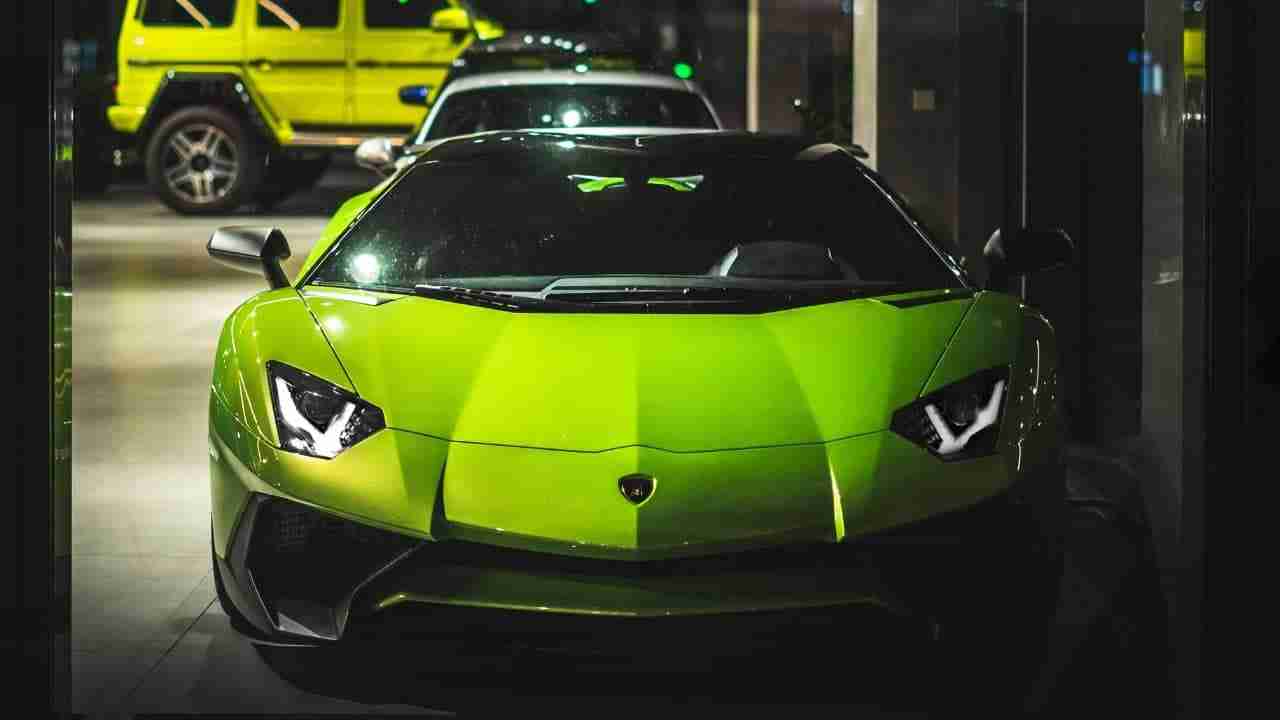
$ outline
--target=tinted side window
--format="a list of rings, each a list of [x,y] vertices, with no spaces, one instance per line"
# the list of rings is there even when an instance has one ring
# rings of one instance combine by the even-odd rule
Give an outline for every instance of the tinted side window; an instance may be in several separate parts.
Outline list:
[[[139,16],[143,24],[149,26],[170,26],[208,28],[228,27],[233,23],[236,0],[145,0]]]
[[[340,0],[257,0],[257,22],[260,27],[271,28],[283,28],[295,30],[315,28],[334,28],[338,26],[340,15]]]
[[[395,28],[408,29],[425,29],[430,27],[431,16],[436,12],[451,7],[446,0],[364,0],[365,18],[366,27],[376,29],[391,29]]]

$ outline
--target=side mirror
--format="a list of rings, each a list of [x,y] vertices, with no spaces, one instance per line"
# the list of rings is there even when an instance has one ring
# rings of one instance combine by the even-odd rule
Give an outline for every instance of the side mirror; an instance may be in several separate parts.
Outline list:
[[[430,29],[440,31],[468,32],[472,29],[469,14],[463,8],[455,7],[449,7],[437,11],[430,16]]]
[[[992,234],[984,247],[983,254],[988,263],[990,272],[989,289],[1004,290],[1012,278],[1055,268],[1073,263],[1075,259],[1075,246],[1065,231],[1059,228],[1022,228],[1006,236],[999,228]]]
[[[281,261],[289,258],[291,254],[287,241],[282,231],[273,227],[232,226],[220,228],[213,233],[207,245],[209,255],[222,264],[247,272],[264,274],[272,290],[287,287],[291,284],[281,265]]]
[[[432,88],[428,85],[406,85],[399,88],[399,98],[402,103],[409,105],[426,106]]]
[[[390,138],[384,137],[366,139],[356,148],[355,157],[358,165],[383,175],[388,175],[395,170],[395,162],[401,151],[399,147],[394,144]]]

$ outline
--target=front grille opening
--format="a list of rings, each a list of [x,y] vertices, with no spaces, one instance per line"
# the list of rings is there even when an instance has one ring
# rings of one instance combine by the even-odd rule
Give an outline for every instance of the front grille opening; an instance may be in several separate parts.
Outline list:
[[[352,621],[349,636],[354,641],[385,641],[397,638],[432,638],[438,642],[501,646],[521,645],[542,650],[558,650],[595,655],[632,657],[718,650],[739,653],[798,650],[830,640],[833,630],[857,638],[865,647],[909,646],[913,648],[928,647],[935,641],[936,629],[928,616],[893,612],[875,604],[864,604],[781,610],[769,610],[662,617],[614,617],[413,603],[406,603]]]
[[[866,592],[894,610],[921,617],[935,618],[959,600],[979,601],[1001,582],[1041,567],[1037,528],[1029,516],[1000,496],[979,504],[892,529],[839,542],[806,543],[700,556],[647,560],[617,560],[570,556],[447,539],[424,543],[421,549],[363,588],[352,603],[352,614],[377,615],[376,604],[393,593],[431,586],[438,568],[457,567],[478,571],[493,570],[607,585],[667,578],[708,578],[739,573],[775,576],[780,584],[797,576],[831,590],[851,578],[866,577]],[[407,604],[390,615],[428,611]]]
[[[247,561],[248,569],[272,619],[281,629],[336,638],[340,631],[338,613],[343,602],[362,582],[420,543],[418,539],[348,521],[301,504],[270,497],[263,502],[253,528]]]

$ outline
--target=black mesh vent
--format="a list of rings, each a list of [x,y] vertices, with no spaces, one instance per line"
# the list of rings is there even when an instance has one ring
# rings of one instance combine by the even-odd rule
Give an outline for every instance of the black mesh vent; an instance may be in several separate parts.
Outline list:
[[[272,620],[287,630],[290,620],[321,636],[337,636],[339,607],[364,580],[421,542],[415,538],[362,525],[292,502],[271,498],[264,501],[254,525],[247,564]]]

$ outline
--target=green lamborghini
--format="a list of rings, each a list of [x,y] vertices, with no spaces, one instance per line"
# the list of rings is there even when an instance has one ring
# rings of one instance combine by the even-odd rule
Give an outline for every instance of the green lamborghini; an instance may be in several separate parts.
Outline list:
[[[229,265],[264,274],[270,287],[239,306],[222,326],[208,403],[213,563],[219,598],[234,627],[260,643],[315,645],[447,626],[518,632],[555,644],[617,631],[637,642],[666,627],[685,637],[713,627],[734,627],[733,638],[764,643],[755,627],[815,618],[823,633],[837,621],[934,640],[1016,629],[1052,602],[1059,563],[1050,518],[1062,495],[1055,339],[1046,318],[1003,289],[1017,276],[1070,261],[1072,244],[1060,230],[996,234],[985,249],[993,280],[979,288],[959,259],[931,237],[902,199],[850,147],[734,132],[653,134],[637,132],[489,132],[412,148],[393,176],[341,206],[295,278],[280,269],[288,244],[277,228],[228,227],[210,237],[208,253]]]

